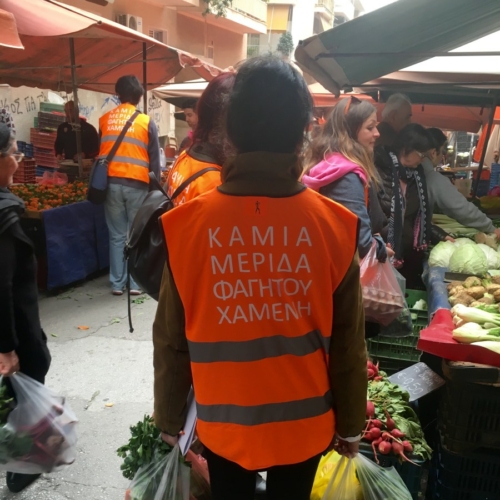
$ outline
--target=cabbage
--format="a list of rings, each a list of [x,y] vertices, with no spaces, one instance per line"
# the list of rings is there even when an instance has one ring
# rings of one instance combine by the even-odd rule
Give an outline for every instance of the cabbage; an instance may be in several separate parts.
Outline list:
[[[457,238],[454,243],[455,246],[458,247],[462,247],[460,246],[471,244],[475,244],[475,242],[468,238]]]
[[[467,244],[463,245],[456,249],[451,257],[449,266],[450,272],[455,272],[476,275],[482,275],[486,273],[488,269],[487,260],[485,254],[474,242],[472,245]]]
[[[487,260],[488,269],[498,269],[500,266],[500,255],[495,250],[488,246],[484,244],[477,244],[477,246],[481,248],[485,255]]]
[[[431,252],[428,260],[429,266],[434,267],[444,267],[448,268],[450,259],[452,255],[455,251],[457,249],[453,242],[445,241],[441,241],[433,248]]]

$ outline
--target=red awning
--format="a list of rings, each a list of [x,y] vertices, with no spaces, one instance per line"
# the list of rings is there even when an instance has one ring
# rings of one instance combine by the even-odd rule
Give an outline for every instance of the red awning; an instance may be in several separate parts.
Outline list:
[[[0,10],[0,45],[6,47],[20,49],[24,48],[19,37],[16,24],[16,21],[12,13]]]
[[[143,64],[143,43],[147,49],[147,88],[152,89],[171,79],[185,67],[191,67],[202,77],[209,80],[223,71],[190,54],[168,46],[138,32],[96,15],[52,0],[0,0],[0,8],[14,14],[25,50],[23,52],[3,50],[0,55],[0,83],[16,86],[24,85],[55,90],[72,90],[71,77],[69,39],[74,38],[76,58],[78,87],[90,90],[112,93],[117,79],[125,74],[134,74],[142,80]]]

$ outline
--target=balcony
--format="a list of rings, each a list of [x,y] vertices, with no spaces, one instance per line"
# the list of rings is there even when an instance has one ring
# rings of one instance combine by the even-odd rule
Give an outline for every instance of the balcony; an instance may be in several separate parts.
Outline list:
[[[333,17],[334,9],[334,0],[316,0],[315,5],[315,13],[318,14],[326,16],[324,17],[328,17],[332,18]],[[337,5],[337,1],[335,1],[335,6]]]
[[[353,0],[335,0],[334,11],[335,17],[341,17],[348,21],[354,19],[355,9]]]
[[[227,9],[226,16],[217,18],[213,15],[206,15],[206,23],[241,34],[252,33],[267,34],[267,3],[262,0],[233,0],[231,7]],[[200,21],[205,20],[201,14],[201,9],[185,9],[180,8],[177,13]],[[200,7],[205,8],[205,3],[201,0]]]

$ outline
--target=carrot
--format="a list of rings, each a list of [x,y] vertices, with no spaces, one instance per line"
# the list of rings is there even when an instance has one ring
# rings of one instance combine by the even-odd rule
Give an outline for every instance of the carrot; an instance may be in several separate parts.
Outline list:
[[[366,414],[367,417],[371,419],[375,414],[375,407],[372,401],[367,401]]]
[[[396,441],[392,443],[392,450],[395,455],[401,457],[403,460],[411,463],[418,466],[419,465],[415,463],[406,457],[404,453],[404,445]]]

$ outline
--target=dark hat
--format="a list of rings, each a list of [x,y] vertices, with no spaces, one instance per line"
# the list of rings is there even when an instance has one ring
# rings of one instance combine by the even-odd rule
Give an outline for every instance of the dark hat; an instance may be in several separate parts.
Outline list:
[[[190,108],[196,110],[198,99],[196,98],[187,98],[182,102],[181,109],[185,109]]]

